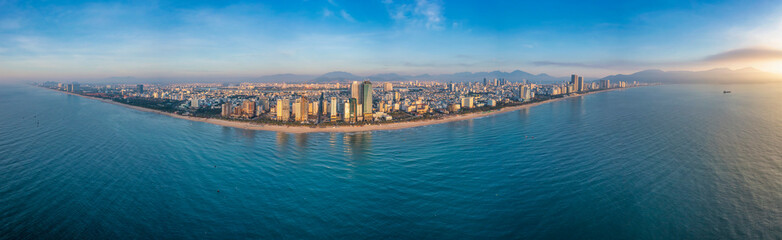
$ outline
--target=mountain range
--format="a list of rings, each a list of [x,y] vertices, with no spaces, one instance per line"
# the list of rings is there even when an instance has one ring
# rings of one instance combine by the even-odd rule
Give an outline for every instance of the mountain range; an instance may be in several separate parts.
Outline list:
[[[604,77],[603,79],[609,79],[613,81],[629,81],[667,83],[752,83],[782,81],[782,76],[762,71],[752,68],[744,68],[736,70],[732,70],[727,68],[718,68],[704,71],[677,71],[647,70],[628,75],[613,75]]]
[[[498,71],[488,72],[462,72],[451,74],[442,74],[432,75],[428,74],[418,75],[403,75],[392,73],[377,74],[366,76],[360,76],[341,71],[330,72],[316,77],[309,75],[305,75],[283,74],[286,80],[296,79],[296,81],[287,81],[277,75],[263,76],[257,80],[261,82],[266,82],[283,81],[293,83],[343,83],[367,79],[378,82],[397,81],[411,81],[415,80],[426,81],[455,82],[478,81],[484,78],[490,79],[499,78],[504,78],[510,81],[520,81],[524,79],[533,82],[547,83],[552,82],[565,81],[569,77],[555,77],[545,74],[533,74],[519,70],[509,72]]]
[[[570,76],[557,77],[546,74],[534,74],[518,70],[510,72],[497,71],[487,72],[462,72],[450,74],[422,75],[402,75],[394,73],[389,73],[361,76],[341,71],[330,72],[322,75],[281,74],[252,77],[228,78],[217,82],[228,82],[232,83],[247,82],[264,82],[307,83],[347,83],[353,81],[360,81],[368,79],[374,82],[407,81],[469,82],[482,81],[483,78],[491,79],[502,78],[512,82],[519,82],[525,79],[529,82],[538,83],[549,83],[570,81]],[[734,70],[723,68],[718,68],[704,71],[665,71],[654,69],[642,71],[627,75],[623,74],[612,75],[599,78],[585,77],[585,81],[592,81],[602,79],[608,79],[614,81],[668,83],[746,83],[769,82],[782,82],[782,76],[752,68],[745,68]],[[155,83],[178,82],[216,82],[210,78],[153,79],[125,76],[106,78],[98,81],[102,83]]]
[[[330,72],[319,76],[287,74],[265,76],[256,80],[260,82],[316,83],[346,83],[352,81],[359,81],[367,79],[377,82],[396,81],[412,81],[417,80],[424,81],[457,82],[480,81],[484,78],[490,79],[499,78],[504,78],[510,81],[517,82],[524,80],[537,83],[548,83],[569,81],[570,76],[556,77],[545,74],[533,74],[519,70],[509,72],[498,71],[486,72],[462,72],[450,74],[443,74],[431,75],[427,74],[419,75],[402,75],[394,73],[388,73],[365,76],[360,76],[341,71]],[[718,68],[704,71],[664,71],[655,69],[642,71],[627,75],[622,74],[606,76],[602,78],[585,78],[586,82],[601,79],[608,79],[613,81],[671,83],[734,83],[757,82],[782,81],[782,76],[762,71],[752,68],[733,70],[726,68]]]

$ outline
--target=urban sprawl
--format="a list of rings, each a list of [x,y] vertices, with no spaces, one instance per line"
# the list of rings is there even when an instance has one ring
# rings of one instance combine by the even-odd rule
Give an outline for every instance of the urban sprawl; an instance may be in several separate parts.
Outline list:
[[[45,82],[41,86],[86,96],[108,99],[121,103],[189,116],[256,122],[270,124],[299,125],[355,125],[435,119],[455,114],[486,111],[571,95],[614,88],[622,88],[643,85],[639,83],[613,82],[606,79],[585,83],[582,76],[572,75],[569,82],[546,84],[529,83],[525,80],[512,82],[502,78],[485,79],[475,82],[446,83],[410,81],[400,82],[386,82],[356,81],[344,83],[305,83],[297,84],[275,83],[243,83],[234,85],[222,83],[205,84],[201,83],[159,85],[155,84],[117,84],[109,85]]]

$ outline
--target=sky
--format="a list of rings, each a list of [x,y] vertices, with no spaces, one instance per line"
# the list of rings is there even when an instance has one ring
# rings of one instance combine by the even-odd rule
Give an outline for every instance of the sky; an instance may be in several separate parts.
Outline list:
[[[627,74],[648,69],[677,70],[705,70],[718,67],[737,68],[751,67],[782,74],[782,1],[508,1],[382,0],[345,1],[341,0],[305,0],[242,2],[218,1],[0,1],[0,81],[25,80],[103,79],[113,77],[172,79],[200,78],[210,79],[255,77],[285,73],[317,75],[333,71],[345,71],[360,75],[384,73],[415,74],[438,74],[462,72],[523,70],[528,72],[564,76],[574,73],[592,78],[621,73]]]

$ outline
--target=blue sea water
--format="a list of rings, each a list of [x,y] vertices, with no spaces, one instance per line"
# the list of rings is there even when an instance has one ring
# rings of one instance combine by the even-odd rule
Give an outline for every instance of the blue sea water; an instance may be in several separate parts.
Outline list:
[[[515,239],[781,239],[782,231],[782,84],[752,85],[672,85],[627,89],[578,97],[478,119],[401,130],[354,133],[293,134],[236,129],[163,116],[29,86],[7,85],[0,88],[0,239],[92,239],[183,238],[207,239],[276,238],[374,238],[431,239],[458,238]]]

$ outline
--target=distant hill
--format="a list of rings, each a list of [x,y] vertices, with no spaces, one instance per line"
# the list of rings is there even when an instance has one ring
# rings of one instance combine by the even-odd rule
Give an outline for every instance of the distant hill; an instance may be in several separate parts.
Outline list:
[[[664,71],[655,69],[642,71],[628,75],[623,74],[607,76],[602,79],[608,79],[614,81],[620,81],[633,82],[631,81],[646,82],[673,83],[754,83],[765,82],[782,81],[782,76],[762,71],[752,68],[746,68],[735,70],[724,68],[715,69],[704,71]]]
[[[342,71],[331,72],[321,75],[279,74],[256,77],[243,77],[223,78],[216,81],[219,82],[237,83],[244,82],[256,82],[269,83],[274,82],[297,83],[347,83],[353,81],[360,81],[368,79],[374,82],[401,81],[415,81],[462,82],[478,82],[484,79],[504,78],[512,82],[519,82],[525,79],[534,83],[549,83],[569,81],[570,76],[556,77],[544,73],[534,74],[518,70],[510,72],[497,71],[487,72],[461,72],[450,74],[442,74],[402,75],[395,73],[386,73],[367,76],[360,76]],[[656,69],[646,70],[627,75],[621,74],[607,76],[603,78],[585,78],[586,82],[601,79],[609,79],[613,81],[671,83],[748,83],[771,82],[782,82],[782,76],[752,68],[746,68],[734,70],[723,68],[718,68],[705,71],[664,71]],[[118,76],[109,78],[93,79],[67,80],[71,81],[114,84],[189,82],[216,82],[214,78],[207,77],[201,78],[194,77],[180,78],[140,78],[132,76]]]
[[[490,79],[499,78],[504,78],[509,81],[519,82],[525,79],[531,82],[549,83],[550,82],[564,81],[568,79],[568,77],[555,77],[545,74],[533,74],[519,70],[516,70],[512,72],[495,71],[489,72],[465,72],[450,74],[433,75],[426,78],[424,80],[446,81],[455,82],[476,81],[480,81],[484,78]]]
[[[339,82],[358,81],[364,79],[363,77],[357,76],[350,73],[340,71],[336,71],[334,72],[330,72],[322,75],[307,82],[314,83],[330,83]]]
[[[307,81],[311,83],[326,83],[358,81],[366,79],[377,82],[394,81],[412,81],[416,80],[425,81],[454,82],[480,81],[484,78],[490,79],[499,78],[504,78],[510,81],[519,82],[525,79],[531,82],[550,83],[548,82],[566,81],[570,77],[555,77],[545,74],[533,74],[518,70],[511,72],[494,71],[492,72],[463,72],[451,74],[445,74],[431,75],[427,74],[419,75],[402,75],[394,73],[375,74],[368,76],[359,76],[349,73],[340,71],[327,73]]]
[[[296,83],[305,82],[310,80],[314,78],[316,76],[312,75],[308,75],[288,74],[277,74],[273,75],[269,75],[260,77],[254,81],[261,82],[277,82]]]
[[[410,79],[416,77],[406,76],[401,75],[394,73],[388,73],[384,74],[377,74],[366,77],[374,81],[379,81],[383,82],[388,81],[406,81]]]

